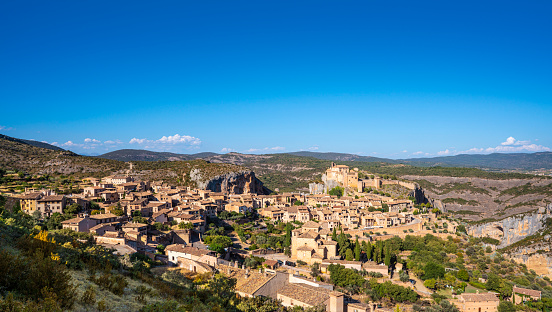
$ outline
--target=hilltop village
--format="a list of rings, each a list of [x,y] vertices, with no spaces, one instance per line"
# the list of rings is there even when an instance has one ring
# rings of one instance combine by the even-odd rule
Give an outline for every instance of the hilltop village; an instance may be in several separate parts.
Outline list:
[[[35,235],[48,235],[47,231],[77,237],[82,241],[104,248],[119,257],[142,257],[149,266],[164,270],[178,270],[192,276],[211,276],[219,274],[236,282],[233,291],[242,298],[266,298],[287,309],[317,311],[347,312],[426,309],[413,304],[434,302],[446,311],[448,304],[464,312],[498,312],[500,303],[518,304],[527,301],[542,303],[541,291],[516,286],[509,288],[499,283],[496,287],[485,287],[493,273],[486,274],[492,263],[511,263],[502,258],[489,258],[496,248],[496,243],[491,240],[469,240],[463,224],[444,215],[429,203],[416,202],[413,192],[416,187],[414,183],[376,175],[359,178],[359,172],[346,166],[332,164],[322,177],[322,183],[311,183],[310,193],[290,193],[259,195],[254,193],[234,194],[170,185],[161,181],[141,181],[129,175],[113,175],[101,179],[87,178],[79,182],[79,192],[68,194],[56,194],[55,190],[26,188],[22,193],[10,194],[9,199],[13,210],[18,210],[34,219],[41,232]],[[385,186],[395,186],[394,190],[397,195],[390,194]],[[453,267],[444,267],[443,261],[454,263]]]

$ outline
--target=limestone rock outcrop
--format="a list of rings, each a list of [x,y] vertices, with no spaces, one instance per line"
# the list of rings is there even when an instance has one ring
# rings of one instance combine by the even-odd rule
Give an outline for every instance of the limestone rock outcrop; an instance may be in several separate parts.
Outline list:
[[[190,172],[190,178],[197,183],[197,188],[209,190],[216,192],[227,192],[233,194],[248,194],[252,193],[261,194],[267,194],[270,192],[256,176],[253,171],[247,171],[233,172],[219,175],[209,179],[203,178],[200,169],[195,169]]]
[[[531,213],[509,217],[499,221],[470,226],[467,233],[476,237],[490,237],[500,241],[498,248],[502,248],[517,242],[527,237],[535,234],[544,228],[545,224],[544,221],[550,217],[550,213],[552,206],[549,205],[547,208],[542,207]]]

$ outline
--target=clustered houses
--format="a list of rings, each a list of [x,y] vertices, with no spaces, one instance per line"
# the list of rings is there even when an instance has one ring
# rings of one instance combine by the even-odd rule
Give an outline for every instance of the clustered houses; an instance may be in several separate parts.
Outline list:
[[[310,263],[317,262],[326,267],[331,263],[341,263],[349,267],[355,267],[358,263],[347,263],[338,257],[337,244],[331,238],[332,230],[336,228],[347,230],[374,228],[388,228],[410,223],[413,219],[411,202],[393,200],[384,196],[365,194],[338,197],[321,194],[284,193],[275,195],[231,194],[173,186],[157,182],[137,181],[125,176],[115,176],[102,179],[88,178],[89,186],[85,187],[83,193],[69,196],[57,195],[51,192],[29,193],[21,197],[22,210],[30,214],[39,211],[45,218],[57,212],[63,213],[68,205],[76,202],[84,208],[76,217],[62,222],[62,227],[76,231],[94,233],[97,243],[126,245],[135,250],[145,252],[171,265],[175,265],[196,272],[207,272],[215,269],[237,279],[236,292],[244,297],[261,295],[280,300],[286,306],[311,307],[324,304],[327,311],[377,311],[377,306],[345,300],[344,294],[333,290],[332,285],[304,279],[297,275],[271,270],[279,265],[276,261],[266,261],[270,269],[260,272],[238,267],[237,263],[218,258],[215,252],[190,246],[192,241],[197,240],[205,232],[208,219],[224,212],[228,214],[245,214],[256,212],[263,217],[285,222],[300,222],[304,226],[292,232],[292,256]],[[104,212],[92,215],[89,208],[92,201],[96,202]],[[154,252],[160,243],[166,246],[166,256],[155,256]],[[162,232],[155,229],[155,223],[172,226],[171,230]],[[389,212],[375,211],[371,208],[381,208],[384,202],[390,207]],[[356,176],[345,173],[351,183]],[[183,228],[171,225],[184,223]],[[141,222],[132,222],[139,217]]]
[[[386,228],[410,223],[413,219],[413,206],[411,201],[405,200],[387,201],[391,204],[388,212],[375,211],[369,212],[368,207],[381,208],[381,203],[386,203],[380,198],[369,197],[359,199],[343,197],[339,198],[335,196],[304,195],[301,199],[306,200],[306,205],[297,206],[283,205],[276,205],[259,209],[258,213],[264,217],[285,222],[290,222],[297,221],[303,223],[313,220],[319,223],[322,228],[333,230],[334,227],[340,227],[346,229],[352,229],[370,227]],[[295,201],[300,199],[290,197]]]

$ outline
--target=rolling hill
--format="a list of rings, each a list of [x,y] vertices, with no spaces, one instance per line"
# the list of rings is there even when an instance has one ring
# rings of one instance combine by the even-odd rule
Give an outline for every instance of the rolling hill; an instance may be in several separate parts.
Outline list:
[[[17,142],[30,145],[36,147],[48,149],[56,151],[63,151],[65,150],[61,148],[47,143],[31,140],[19,139],[0,134],[0,139],[8,140],[10,141]]]
[[[212,153],[184,154],[179,154],[167,152],[157,152],[145,150],[129,149],[122,149],[115,151],[111,152],[97,156],[97,157],[102,158],[123,161],[162,161],[185,160],[189,160],[207,158],[218,154]]]

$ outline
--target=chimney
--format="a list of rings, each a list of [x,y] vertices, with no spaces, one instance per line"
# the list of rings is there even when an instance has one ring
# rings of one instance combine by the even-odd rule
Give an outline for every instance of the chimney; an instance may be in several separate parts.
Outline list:
[[[330,295],[329,310],[331,312],[344,312],[344,306],[345,308],[344,301],[344,297],[343,293],[336,292],[332,292]]]

